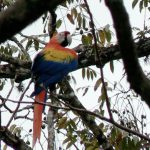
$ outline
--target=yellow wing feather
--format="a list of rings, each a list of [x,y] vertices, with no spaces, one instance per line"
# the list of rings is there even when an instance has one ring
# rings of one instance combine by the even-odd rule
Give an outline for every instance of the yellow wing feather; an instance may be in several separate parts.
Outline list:
[[[67,51],[59,50],[57,49],[56,51],[56,49],[51,47],[51,48],[46,49],[44,52],[44,60],[56,62],[67,62],[65,63],[69,62],[74,59],[74,57],[71,52]]]

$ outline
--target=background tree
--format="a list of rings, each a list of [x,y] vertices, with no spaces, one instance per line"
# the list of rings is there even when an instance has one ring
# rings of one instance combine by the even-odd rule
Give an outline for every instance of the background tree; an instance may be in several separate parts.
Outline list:
[[[79,84],[77,77],[71,74],[58,84],[55,95],[49,95],[49,99],[47,103],[47,110],[43,117],[43,137],[41,140],[39,149],[45,149],[46,145],[50,149],[62,149],[62,147],[74,149],[79,149],[83,148],[87,150],[112,149],[148,149],[150,140],[149,135],[149,131],[145,128],[148,126],[147,121],[147,112],[145,108],[149,109],[150,103],[150,82],[148,78],[149,74],[149,70],[143,71],[138,61],[138,57],[144,57],[140,60],[147,63],[150,50],[149,27],[144,23],[144,29],[133,28],[136,34],[135,38],[132,37],[132,29],[130,25],[128,15],[124,7],[122,0],[105,0],[106,5],[109,9],[113,20],[118,43],[113,45],[112,40],[113,30],[108,24],[104,27],[97,27],[94,18],[87,1],[71,0],[64,1],[58,0],[38,0],[30,1],[21,0],[15,1],[9,0],[3,0],[0,4],[1,11],[0,16],[0,40],[1,44],[0,51],[0,57],[1,61],[0,68],[0,88],[2,92],[0,96],[1,102],[1,119],[0,138],[5,144],[0,145],[6,150],[8,145],[14,149],[31,149],[30,144],[32,140],[32,122],[33,106],[34,100],[29,97],[29,89],[33,90],[30,85],[32,83],[30,70],[31,66],[32,54],[43,48],[46,43],[45,41],[57,31],[65,24],[66,30],[71,24],[75,30],[73,37],[79,39],[79,45],[73,48],[78,52],[79,58],[79,67],[81,76],[90,85],[82,85],[77,88],[71,88]],[[124,69],[121,74],[122,78],[115,82],[111,82],[104,73],[105,65],[109,63],[110,69],[113,74],[115,68],[119,65],[116,60],[123,60]],[[43,25],[43,32],[37,35],[25,35],[20,31],[34,21],[42,15]],[[79,95],[85,96],[89,94],[93,90],[92,99],[99,99],[93,110],[89,110],[83,105]],[[149,12],[149,0],[133,0],[132,7],[139,6],[139,11]],[[56,140],[56,135],[63,135],[63,141],[60,146]],[[64,11],[63,19],[58,17],[57,6]],[[129,83],[129,87],[126,81],[125,76]],[[48,131],[44,129],[48,126]]]

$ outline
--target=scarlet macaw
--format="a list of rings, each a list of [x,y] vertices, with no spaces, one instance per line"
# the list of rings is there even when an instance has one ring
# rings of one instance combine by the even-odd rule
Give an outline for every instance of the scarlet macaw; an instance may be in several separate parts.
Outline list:
[[[47,89],[53,87],[53,85],[60,81],[61,80],[70,72],[76,69],[77,67],[78,61],[78,57],[75,51],[71,49],[64,47],[71,43],[71,36],[69,32],[68,31],[64,31],[54,35],[46,46],[42,51],[38,53],[34,59],[31,70],[33,78],[35,79],[35,85],[33,93],[32,92],[31,97],[35,96],[35,100],[41,102],[45,102],[47,97]],[[36,103],[35,105],[34,103],[34,110],[33,131],[33,148],[38,138],[40,140],[41,131],[42,119],[42,113],[44,109],[44,105],[41,105]]]

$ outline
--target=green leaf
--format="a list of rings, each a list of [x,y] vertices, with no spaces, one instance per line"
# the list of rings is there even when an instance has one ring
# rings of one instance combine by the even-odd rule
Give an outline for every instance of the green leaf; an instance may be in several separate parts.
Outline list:
[[[67,149],[69,149],[73,144],[71,140],[67,145],[66,148]]]
[[[81,3],[83,4],[80,4],[81,8],[85,9],[87,12],[87,7],[85,3]]]
[[[79,118],[80,117],[76,117],[72,119],[74,120],[72,121],[76,122]]]
[[[100,129],[103,129],[104,127],[104,123],[100,123],[99,126]]]
[[[148,0],[144,0],[144,7],[147,7],[148,5]]]
[[[89,88],[87,86],[87,89],[86,87],[82,96],[86,96],[85,95],[88,91]]]
[[[67,8],[67,3],[66,5],[67,1],[63,1],[60,5],[66,8]]]
[[[4,46],[1,46],[0,48],[0,52],[3,53],[5,49]]]
[[[74,128],[72,129],[77,129],[77,127],[74,120],[70,120],[69,124],[70,122],[70,125]]]
[[[86,35],[82,35],[81,39],[83,44],[84,45],[88,45],[89,43],[88,37]]]
[[[111,40],[111,34],[110,30],[106,31],[108,30],[104,30],[105,32],[105,34],[107,42],[110,42]]]
[[[95,150],[95,147],[94,146],[90,144],[86,149],[87,150]]]
[[[90,77],[90,72],[88,68],[87,70],[87,78],[89,81]]]
[[[91,45],[92,45],[93,35],[90,33],[88,33],[87,36],[88,40],[88,44]]]
[[[13,132],[13,131],[16,127],[16,125],[14,124],[10,126],[9,131],[12,132]]]
[[[36,40],[34,40],[34,46],[36,51],[38,51],[39,47],[39,42]]]
[[[132,4],[132,8],[134,8],[138,2],[140,0],[133,0]]]
[[[69,21],[73,24],[74,24],[73,16],[71,14],[67,14],[67,17]]]
[[[58,128],[65,128],[66,127],[67,117],[62,117],[58,122],[57,126],[58,124]]]
[[[82,77],[84,80],[85,76],[85,68],[83,68],[82,71]]]
[[[139,7],[140,11],[141,12],[143,8],[143,5],[144,1],[142,1],[144,0],[140,1]]]
[[[77,20],[79,29],[80,27],[81,29],[81,24],[82,20],[81,13],[78,13]]]
[[[86,27],[86,21],[84,17],[83,16],[82,24],[84,30]]]
[[[62,20],[60,18],[56,23],[56,27],[57,29],[61,26],[62,22]]]
[[[101,96],[100,96],[102,101],[104,101],[106,98],[106,96],[104,92],[104,86],[102,86],[101,89]]]
[[[77,18],[77,12],[76,8],[72,8],[71,11],[71,15],[75,17],[73,18]]]
[[[8,6],[12,4],[13,2],[13,0],[3,0],[4,5],[7,5]]]
[[[100,40],[103,46],[105,43],[105,32],[103,30],[99,30],[99,34]]]
[[[121,148],[122,150],[126,150],[128,146],[127,147],[128,143],[127,139],[128,138],[124,137],[121,143]]]
[[[101,78],[99,78],[96,82],[94,86],[94,91],[96,91],[102,82]]]
[[[13,131],[13,134],[17,136],[18,137],[20,137],[21,132],[21,128],[20,127],[16,127]]]
[[[33,42],[33,40],[32,39],[28,39],[28,41],[26,45],[26,51],[28,51],[28,50],[31,46]]]
[[[113,74],[114,72],[114,65],[113,61],[110,61],[110,69]]]
[[[3,90],[4,84],[5,86],[5,81],[4,80],[0,80],[0,91]]]
[[[76,90],[78,93],[80,89],[81,91],[81,88],[77,88]]]
[[[93,69],[93,74],[96,78],[97,76],[97,75],[95,71]]]
[[[13,53],[14,53],[18,52],[19,48],[13,45],[10,46],[10,47]]]
[[[87,4],[83,3],[79,5],[83,8],[87,7],[86,6],[86,5]]]
[[[93,71],[90,71],[90,74],[92,81],[94,77],[93,75]]]
[[[73,76],[71,76],[72,79],[74,84],[77,84],[76,78]]]
[[[70,140],[71,139],[67,137],[63,142],[63,144],[68,143]]]
[[[100,97],[100,98],[103,102],[106,98],[105,94],[103,93]]]

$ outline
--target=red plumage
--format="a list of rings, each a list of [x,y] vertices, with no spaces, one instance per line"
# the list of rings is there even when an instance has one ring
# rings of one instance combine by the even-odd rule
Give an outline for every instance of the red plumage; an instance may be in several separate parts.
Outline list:
[[[41,104],[35,103],[34,106],[34,115],[33,119],[34,117],[33,124],[33,148],[38,138],[40,140],[41,133],[42,119],[42,114],[44,107],[42,103],[44,103],[44,101],[46,97],[46,91],[44,90],[42,90],[39,94],[35,96],[35,101],[37,102],[41,102]]]

